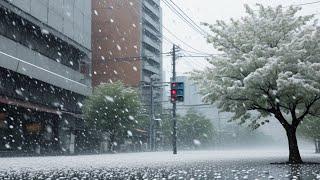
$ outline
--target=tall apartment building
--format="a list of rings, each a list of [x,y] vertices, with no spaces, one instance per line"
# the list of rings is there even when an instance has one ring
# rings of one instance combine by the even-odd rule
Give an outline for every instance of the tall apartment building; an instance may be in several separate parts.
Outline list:
[[[146,104],[150,99],[149,87],[142,86],[151,82],[151,77],[159,77],[158,80],[161,80],[162,66],[162,44],[161,40],[162,34],[161,30],[162,14],[160,4],[160,0],[139,0],[135,1],[125,0],[120,1],[114,0],[92,0],[92,53],[93,75],[93,87],[102,83],[106,83],[120,80],[130,86],[136,87],[141,89],[142,97]],[[160,97],[160,89],[154,93]]]
[[[80,139],[82,122],[81,108],[83,99],[91,93],[91,79],[90,75],[91,63],[91,2],[87,0],[0,0],[0,7],[0,131],[0,152],[23,152],[50,153],[63,151],[72,153]]]

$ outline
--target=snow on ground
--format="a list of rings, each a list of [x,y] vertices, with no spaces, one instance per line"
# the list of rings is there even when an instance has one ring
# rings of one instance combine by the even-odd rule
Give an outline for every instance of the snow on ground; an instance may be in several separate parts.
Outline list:
[[[0,179],[66,179],[78,180],[101,179],[110,179],[114,180],[123,179],[151,179],[155,180],[184,179],[192,180],[199,179],[253,179],[257,180],[284,179],[320,179],[320,164],[294,165],[281,165],[269,164],[273,162],[283,162],[287,160],[288,151],[263,150],[252,150],[224,151],[220,151],[184,151],[175,156],[170,152],[154,152],[114,154],[75,156],[35,157],[0,158]],[[316,155],[311,151],[302,151],[302,155],[305,161],[320,162],[320,155]]]
[[[179,165],[184,163],[188,163],[206,161],[217,163],[224,161],[248,161],[246,160],[254,161],[271,162],[275,161],[279,162],[283,162],[287,160],[288,153],[287,151],[265,150],[266,151],[258,150],[237,151],[227,150],[222,150],[218,151],[180,151],[177,155],[173,155],[172,152],[152,152],[130,153],[109,154],[93,155],[65,156],[30,157],[18,157],[0,158],[0,171],[5,171],[26,170],[30,171],[62,169],[105,168],[120,168],[124,167],[128,168],[133,167],[148,167],[153,166],[155,167],[169,165]],[[302,151],[302,156],[304,159],[316,161],[320,162],[320,155],[316,155],[311,151]]]

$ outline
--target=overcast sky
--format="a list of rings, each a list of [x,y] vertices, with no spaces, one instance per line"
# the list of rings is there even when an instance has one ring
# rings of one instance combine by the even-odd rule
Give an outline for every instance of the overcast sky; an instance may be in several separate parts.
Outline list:
[[[245,15],[244,4],[247,4],[254,8],[256,3],[260,3],[266,5],[276,6],[280,4],[285,7],[294,4],[314,2],[317,0],[241,0],[172,0],[197,23],[206,22],[213,24],[217,20],[228,20],[232,18],[236,19],[244,15]],[[217,52],[211,47],[213,46],[207,44],[205,39],[198,33],[193,30],[180,19],[161,1],[161,5],[163,10],[163,25],[178,36],[178,38],[184,41],[196,49],[203,52],[213,53]],[[195,68],[204,68],[207,64],[203,58],[180,58],[177,62],[177,68],[178,76]],[[320,3],[316,3],[318,4],[303,5],[301,13],[306,14],[320,13]],[[183,44],[164,29],[163,30],[163,35],[168,39],[180,45],[184,49],[191,51],[196,51]],[[163,62],[163,70],[166,71],[166,79],[171,76],[171,57],[164,57]],[[163,42],[163,52],[169,52],[173,45],[164,39]]]

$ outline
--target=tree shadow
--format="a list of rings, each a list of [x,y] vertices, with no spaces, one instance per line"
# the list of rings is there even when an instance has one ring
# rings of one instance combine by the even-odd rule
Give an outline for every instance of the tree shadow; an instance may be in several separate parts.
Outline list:
[[[320,165],[320,163],[318,162],[308,162],[298,163],[284,162],[276,162],[272,163],[269,164],[273,165],[288,165],[292,166],[299,165]]]

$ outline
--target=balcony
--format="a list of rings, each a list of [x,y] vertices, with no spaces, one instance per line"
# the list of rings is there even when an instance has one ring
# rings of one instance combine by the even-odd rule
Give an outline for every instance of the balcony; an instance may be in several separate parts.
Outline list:
[[[144,75],[142,80],[145,82],[151,82],[151,78],[148,76]]]
[[[155,74],[159,74],[160,70],[160,69],[147,63],[146,61],[143,66],[143,70],[144,69],[151,72]]]
[[[146,13],[143,13],[143,18],[151,24],[158,30],[160,31],[160,22],[153,19]]]
[[[143,26],[144,30],[145,30],[149,32],[160,39],[162,37],[161,33],[156,31],[152,29],[146,25]]]
[[[160,7],[160,0],[150,0],[152,1]]]
[[[157,16],[159,17],[160,15],[160,10],[150,4],[148,3],[150,2],[144,1],[143,5],[153,13]]]
[[[156,55],[156,54],[152,52],[147,49],[143,49],[142,51],[142,55],[148,58],[149,59],[154,60],[152,61],[156,62],[160,64],[160,59],[159,55]]]
[[[156,49],[161,50],[160,42],[157,42],[150,38],[144,34],[143,35],[142,41],[148,44]]]

